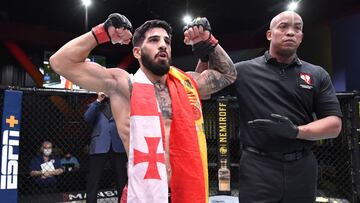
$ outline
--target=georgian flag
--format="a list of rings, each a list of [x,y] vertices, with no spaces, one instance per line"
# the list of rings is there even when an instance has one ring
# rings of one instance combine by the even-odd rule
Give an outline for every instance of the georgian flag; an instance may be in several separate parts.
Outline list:
[[[154,86],[143,73],[140,68],[134,76],[133,89],[131,99],[130,132],[129,161],[128,164],[128,186],[127,203],[168,203],[168,186],[165,162],[165,155],[163,139],[164,137],[164,132],[161,118],[161,114],[156,100]]]

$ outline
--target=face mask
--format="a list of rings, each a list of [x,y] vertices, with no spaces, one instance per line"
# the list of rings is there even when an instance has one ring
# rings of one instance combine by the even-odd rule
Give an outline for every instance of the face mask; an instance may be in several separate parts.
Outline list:
[[[52,152],[52,149],[45,149],[44,148],[43,153],[45,156],[50,156]]]

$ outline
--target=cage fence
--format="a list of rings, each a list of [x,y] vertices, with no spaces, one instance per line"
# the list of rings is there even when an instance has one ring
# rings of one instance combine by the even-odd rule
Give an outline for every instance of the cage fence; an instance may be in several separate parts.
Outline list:
[[[40,89],[23,89],[21,132],[18,175],[18,202],[85,202],[86,196],[86,180],[88,172],[88,155],[90,140],[91,127],[84,122],[83,115],[88,105],[96,99],[96,94],[83,92],[61,91],[52,91]],[[313,149],[319,162],[318,185],[318,196],[344,199],[354,203],[359,201],[358,194],[360,181],[359,176],[359,150],[358,131],[360,122],[359,115],[359,95],[355,93],[338,94],[343,114],[343,128],[338,138],[317,141]],[[40,148],[45,139],[53,144],[53,156],[60,161],[67,152],[78,159],[79,167],[71,167],[61,166],[66,170],[60,175],[55,177],[54,184],[44,186],[37,178],[31,176],[31,168],[36,157],[40,156]],[[203,101],[204,126],[207,140],[210,195],[218,195],[218,151],[217,118],[218,111],[216,102],[218,98]],[[231,177],[231,193],[236,196],[239,183],[237,175],[238,171],[238,164],[241,155],[238,123],[239,116],[236,98],[230,97],[225,97],[228,101],[229,107],[227,116],[229,132],[229,154]],[[104,165],[104,170],[99,188],[98,198],[103,202],[117,202],[114,177],[110,163]],[[4,89],[0,89],[0,115],[2,117]]]

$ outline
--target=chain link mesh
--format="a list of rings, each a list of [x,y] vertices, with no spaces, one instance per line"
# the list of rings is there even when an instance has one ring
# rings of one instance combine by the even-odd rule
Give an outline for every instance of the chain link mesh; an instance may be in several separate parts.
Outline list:
[[[22,117],[19,165],[19,202],[67,202],[72,201],[85,202],[86,192],[86,181],[88,170],[88,154],[91,129],[84,121],[83,116],[88,104],[97,99],[95,94],[37,90],[23,91]],[[314,145],[314,151],[318,159],[319,164],[318,187],[318,195],[330,197],[347,199],[352,202],[357,202],[355,186],[356,179],[350,176],[360,168],[353,170],[354,155],[359,156],[359,151],[351,148],[349,138],[353,136],[353,130],[358,128],[351,119],[355,116],[359,122],[359,113],[353,110],[355,100],[351,97],[339,97],[343,114],[343,128],[341,134],[338,138],[319,141]],[[53,154],[61,159],[68,150],[79,160],[80,166],[79,170],[67,171],[57,177],[57,187],[52,190],[45,190],[37,185],[34,178],[30,176],[30,170],[31,160],[36,156],[40,155],[40,146],[45,139],[53,143]],[[205,125],[205,132],[207,136],[209,171],[210,195],[217,195],[217,144],[216,123],[217,115],[216,100],[212,99],[203,102],[203,109]],[[231,131],[229,140],[231,167],[231,186],[233,195],[237,195],[238,181],[238,165],[240,158],[240,143],[238,135],[238,122],[239,116],[237,102],[232,97],[229,101],[230,110],[228,115],[229,127]],[[104,168],[98,196],[101,202],[117,202],[114,178],[109,163]],[[0,90],[0,117],[2,112],[4,90]]]
[[[359,159],[359,148],[350,147],[350,145],[358,145],[358,133],[353,133],[358,129],[360,124],[359,113],[359,98],[353,94],[342,96],[338,96],[343,114],[343,127],[341,133],[337,139],[329,139],[317,141],[313,148],[313,150],[318,160],[318,185],[317,196],[324,197],[328,197],[332,199],[345,199],[351,202],[358,202],[357,192],[354,186],[354,177],[352,173],[359,173],[359,168],[354,166],[351,162]],[[207,136],[209,169],[210,194],[214,196],[217,192],[217,153],[216,149],[217,145],[216,134],[216,116],[217,112],[216,105],[216,100],[211,100],[203,103],[205,123],[205,132]],[[241,154],[240,145],[241,143],[238,136],[239,128],[237,124],[239,120],[238,106],[235,98],[229,98],[230,107],[229,116],[229,125],[230,129],[236,129],[230,135],[230,149],[231,171],[231,185],[232,195],[238,195],[238,165]],[[357,122],[354,124],[354,117]],[[356,139],[352,139],[355,135]]]

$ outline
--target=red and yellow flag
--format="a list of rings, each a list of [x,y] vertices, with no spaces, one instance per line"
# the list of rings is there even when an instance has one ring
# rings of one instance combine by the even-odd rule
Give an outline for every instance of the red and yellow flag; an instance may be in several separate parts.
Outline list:
[[[146,203],[151,202],[164,203],[168,202],[168,188],[171,188],[171,203],[178,203],[188,202],[195,203],[208,203],[208,182],[206,141],[203,126],[203,120],[200,99],[195,82],[187,75],[178,69],[171,66],[167,83],[172,102],[172,120],[170,132],[169,146],[170,154],[170,162],[172,173],[170,184],[169,186],[167,182],[167,175],[164,160],[165,153],[164,146],[164,128],[160,111],[156,100],[155,91],[153,85],[146,76],[140,69],[134,76],[133,88],[131,100],[130,133],[129,162],[128,173],[129,178],[127,198],[126,202]]]

